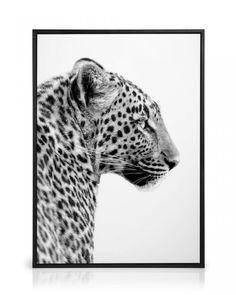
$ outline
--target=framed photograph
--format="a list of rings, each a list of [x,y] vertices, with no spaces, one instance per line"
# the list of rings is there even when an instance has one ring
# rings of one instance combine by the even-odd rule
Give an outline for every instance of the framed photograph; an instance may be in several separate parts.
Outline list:
[[[204,267],[204,30],[33,30],[33,267]]]

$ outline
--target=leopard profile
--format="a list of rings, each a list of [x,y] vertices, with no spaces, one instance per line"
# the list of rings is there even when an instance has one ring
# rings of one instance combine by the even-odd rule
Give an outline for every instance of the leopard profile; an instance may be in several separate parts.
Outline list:
[[[100,64],[90,59],[84,58],[77,61],[71,71],[64,75],[58,76],[38,86],[37,95],[37,264],[93,263],[93,248],[94,220],[96,205],[96,194],[101,175],[110,172],[118,174],[139,188],[150,186],[159,182],[179,161],[179,153],[169,135],[164,123],[158,104],[138,87],[121,76],[107,71]]]

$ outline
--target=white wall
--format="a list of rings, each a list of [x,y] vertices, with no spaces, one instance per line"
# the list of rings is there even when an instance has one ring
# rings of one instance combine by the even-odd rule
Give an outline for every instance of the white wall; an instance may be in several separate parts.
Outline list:
[[[0,216],[1,232],[0,252],[1,256],[1,293],[14,294],[21,292],[25,294],[57,294],[61,293],[106,294],[146,293],[151,294],[232,294],[236,292],[235,281],[236,244],[235,231],[236,218],[235,213],[235,158],[234,153],[236,149],[235,130],[235,70],[236,66],[235,13],[234,1],[159,1],[131,2],[121,0],[112,4],[111,1],[82,2],[76,1],[22,1],[5,1],[1,6],[1,82],[1,124],[1,176],[1,212]],[[149,28],[206,28],[206,270],[133,269],[127,270],[120,269],[44,270],[31,270],[30,265],[31,258],[32,214],[32,159],[31,144],[32,138],[31,45],[31,28]]]

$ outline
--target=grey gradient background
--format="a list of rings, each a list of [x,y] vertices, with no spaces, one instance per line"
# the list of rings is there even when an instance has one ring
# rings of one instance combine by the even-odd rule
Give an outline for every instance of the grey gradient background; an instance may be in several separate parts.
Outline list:
[[[95,242],[95,262],[108,263],[122,263],[199,262],[199,156],[200,152],[199,123],[200,112],[199,108],[200,86],[200,35],[178,35],[39,35],[38,40],[38,84],[53,76],[70,70],[77,59],[84,57],[92,58],[110,71],[116,72],[135,83],[160,104],[162,115],[172,138],[179,150],[181,162],[176,168],[172,170],[162,183],[148,192],[140,192],[132,185],[120,177],[115,175],[109,174],[102,176],[97,199],[98,203],[96,215]]]

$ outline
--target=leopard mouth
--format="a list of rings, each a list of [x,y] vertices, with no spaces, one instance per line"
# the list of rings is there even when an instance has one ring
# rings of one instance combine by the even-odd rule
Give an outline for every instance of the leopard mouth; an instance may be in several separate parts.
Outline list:
[[[131,183],[139,187],[144,187],[152,183],[157,183],[160,178],[164,175],[151,173],[146,171],[141,168],[137,166],[131,168],[127,166],[122,170],[122,176]]]

